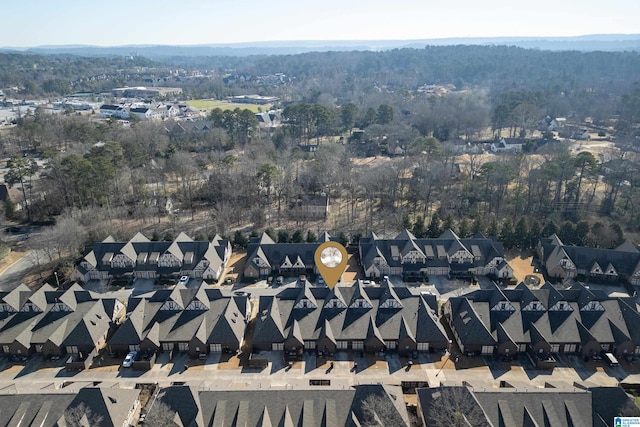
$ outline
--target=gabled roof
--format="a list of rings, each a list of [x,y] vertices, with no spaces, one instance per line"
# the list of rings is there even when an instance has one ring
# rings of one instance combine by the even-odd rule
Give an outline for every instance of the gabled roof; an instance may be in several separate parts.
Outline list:
[[[300,328],[298,321],[294,319],[292,324],[287,335],[287,343],[289,346],[294,345],[297,347],[302,347],[304,344],[304,340],[301,333]]]
[[[396,236],[394,240],[414,240],[416,239],[415,235],[408,230],[406,229],[404,229],[401,233]]]
[[[353,291],[351,298],[348,303],[348,308],[358,308],[355,303],[359,300],[364,300],[368,304],[369,308],[372,307],[372,303],[368,296],[364,287],[360,281],[356,281],[351,288]]]
[[[452,320],[456,331],[461,334],[460,339],[464,345],[495,345],[496,341],[479,316],[471,302],[467,297],[457,297],[449,300],[452,307]]]
[[[46,293],[51,292],[56,292],[47,282],[44,285],[30,295],[27,302],[30,302],[39,308],[43,311],[45,311],[47,306],[47,297]]]
[[[102,417],[102,426],[119,426],[124,425],[140,394],[140,389],[108,388],[86,387],[79,390],[73,401],[68,407],[74,407],[82,403],[94,414]]]
[[[2,300],[16,311],[20,311],[20,310],[24,304],[29,298],[33,291],[24,284],[20,283],[19,285],[7,294],[2,297]]]
[[[311,286],[309,282],[305,281],[299,289],[298,295],[296,298],[294,307],[298,308],[302,308],[299,303],[304,300],[306,300],[308,305],[306,308],[312,309],[318,307],[318,303],[315,298],[311,290]]]
[[[284,330],[277,300],[275,296],[261,296],[259,305],[258,320],[254,335],[254,342],[281,342],[284,338]]]
[[[203,391],[199,393],[199,405],[202,409],[202,425],[211,426],[240,425],[235,422],[240,414],[243,421],[243,426],[258,427],[269,425],[282,427],[311,426],[323,427],[340,426],[354,426],[353,418],[364,419],[363,402],[370,396],[377,396],[391,404],[385,420],[395,427],[408,425],[406,408],[396,402],[402,402],[402,392],[394,388],[377,385],[359,386],[342,390],[279,390]],[[389,397],[392,392],[395,398]]]
[[[615,251],[628,252],[635,253],[639,253],[638,249],[631,241],[627,240],[624,241],[624,242],[614,249]]]
[[[256,242],[261,245],[268,244],[275,244],[274,240],[265,232],[263,232],[260,236],[258,241]]]
[[[405,317],[403,316],[402,316],[400,325],[399,338],[399,339],[403,339],[407,338],[416,343],[416,339],[414,334],[411,330]]]
[[[382,293],[379,299],[380,302],[379,307],[396,308],[401,308],[402,304],[395,291],[393,286],[389,283],[385,284],[387,285],[382,285]]]
[[[322,325],[321,332],[320,330],[319,338],[325,338],[332,342],[332,343],[336,344],[336,341],[332,330],[331,325],[328,319],[325,319]]]
[[[367,332],[365,339],[365,345],[370,346],[378,345],[383,347],[385,343],[383,338],[378,329],[372,316],[371,316],[368,323]]]
[[[219,343],[223,344],[236,343],[241,343],[244,335],[246,323],[243,315],[239,309],[234,298],[230,298],[227,303],[223,313],[218,319],[207,339],[207,343]]]

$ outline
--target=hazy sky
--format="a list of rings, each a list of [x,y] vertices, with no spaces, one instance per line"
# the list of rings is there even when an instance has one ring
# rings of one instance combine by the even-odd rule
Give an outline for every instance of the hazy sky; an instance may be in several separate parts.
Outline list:
[[[589,34],[640,33],[640,0],[542,0],[523,2],[515,0],[277,0],[116,0],[103,1],[87,0],[22,0],[3,8],[3,20],[0,30],[0,46],[22,47],[43,45],[86,44],[109,46],[129,44],[193,44],[293,40],[353,40],[392,39],[399,40],[429,38],[503,36],[571,36]]]

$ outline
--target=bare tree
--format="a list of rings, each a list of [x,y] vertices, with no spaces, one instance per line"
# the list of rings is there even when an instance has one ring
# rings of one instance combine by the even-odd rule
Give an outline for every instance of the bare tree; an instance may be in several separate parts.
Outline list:
[[[364,417],[362,426],[372,427],[393,427],[406,425],[392,401],[386,396],[372,394],[365,399],[362,403],[362,408]]]
[[[66,423],[67,427],[100,427],[103,423],[103,416],[93,412],[88,406],[82,402],[77,405],[66,409],[63,416]]]
[[[436,427],[443,426],[461,426],[488,427],[489,425],[483,412],[469,391],[466,387],[441,387],[439,390],[434,392],[432,402],[428,409],[427,420],[427,425]]]
[[[153,403],[145,419],[144,424],[145,426],[164,427],[169,427],[178,425],[174,420],[176,416],[176,412],[167,404],[163,402],[158,400]]]

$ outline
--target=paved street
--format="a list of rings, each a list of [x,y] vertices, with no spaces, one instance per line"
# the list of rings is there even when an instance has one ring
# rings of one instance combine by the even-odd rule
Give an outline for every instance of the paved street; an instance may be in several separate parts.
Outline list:
[[[43,251],[30,251],[29,253],[12,264],[0,275],[0,291],[8,291],[12,290],[19,285],[29,270],[34,268],[34,266],[38,264],[37,260],[44,260],[45,254]]]
[[[518,385],[541,387],[547,382],[563,382],[571,385],[578,380],[604,386],[614,386],[621,382],[640,382],[640,374],[626,372],[622,367],[610,368],[601,363],[596,366],[585,366],[580,359],[572,356],[562,357],[558,367],[551,372],[536,370],[526,363],[507,365],[486,358],[476,361],[488,365],[467,369],[457,369],[447,355],[433,354],[422,354],[409,368],[406,362],[394,354],[388,355],[382,360],[375,360],[370,356],[362,357],[360,353],[337,353],[332,368],[329,362],[320,363],[312,353],[305,354],[304,360],[290,366],[283,361],[281,353],[273,352],[268,366],[262,370],[241,368],[224,360],[220,363],[221,353],[210,353],[206,362],[189,360],[187,354],[179,354],[174,361],[170,361],[168,354],[161,354],[151,370],[143,372],[116,366],[100,366],[99,360],[89,369],[79,372],[65,372],[63,360],[55,362],[44,362],[41,357],[34,356],[23,365],[10,363],[5,359],[0,360],[0,390],[30,391],[80,386],[98,382],[105,386],[133,387],[139,383],[157,383],[164,386],[176,383],[184,383],[208,390],[265,389],[298,389],[309,388],[311,380],[330,380],[330,386],[315,386],[341,389],[360,384],[380,383],[398,385],[403,381],[427,381],[429,385],[436,385],[442,382],[460,383],[465,381],[473,385],[485,387],[497,387],[501,381]]]

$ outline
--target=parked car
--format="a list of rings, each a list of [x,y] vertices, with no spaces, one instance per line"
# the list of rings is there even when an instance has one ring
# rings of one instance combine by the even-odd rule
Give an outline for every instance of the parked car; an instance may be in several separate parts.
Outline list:
[[[19,354],[12,354],[11,357],[11,361],[16,362],[24,362],[27,360],[27,356]]]
[[[251,293],[243,291],[235,291],[234,294],[235,296],[239,296],[250,297],[251,295]]]
[[[179,280],[179,284],[186,285],[189,281],[189,276],[187,275],[183,275],[185,276],[181,276]]]
[[[131,367],[137,356],[137,351],[133,351],[129,353],[128,353],[124,360],[122,364],[122,366],[126,368]]]

